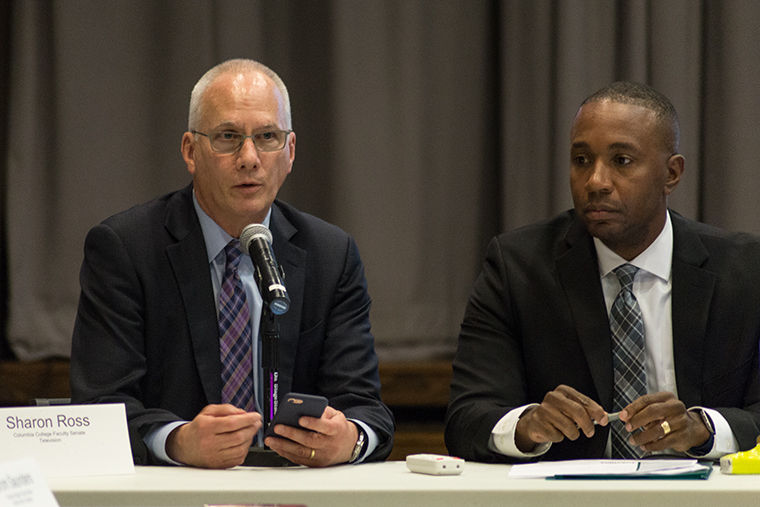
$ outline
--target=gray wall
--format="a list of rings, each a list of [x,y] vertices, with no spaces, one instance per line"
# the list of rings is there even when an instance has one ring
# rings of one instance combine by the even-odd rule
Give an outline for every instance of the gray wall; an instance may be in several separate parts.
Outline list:
[[[78,272],[86,230],[108,215],[186,184],[189,180],[179,153],[191,87],[207,68],[229,57],[257,58],[278,71],[290,88],[298,141],[295,168],[280,196],[354,234],[362,253],[373,299],[372,324],[382,358],[427,358],[452,352],[469,289],[478,271],[486,242],[495,233],[549,216],[570,206],[568,183],[568,130],[582,98],[614,79],[644,80],[670,96],[681,115],[687,172],[670,204],[682,213],[730,229],[760,232],[755,212],[760,179],[756,175],[760,104],[758,99],[760,2],[689,0],[648,1],[574,0],[559,1],[411,0],[253,1],[169,0],[33,0],[12,2],[9,92],[3,193],[10,285],[9,343],[22,360],[67,354],[78,296]]]

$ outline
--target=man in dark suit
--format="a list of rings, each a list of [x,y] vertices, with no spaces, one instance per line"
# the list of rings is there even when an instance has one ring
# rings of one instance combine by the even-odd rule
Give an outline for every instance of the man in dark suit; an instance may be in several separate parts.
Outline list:
[[[182,139],[182,153],[193,180],[192,185],[114,216],[93,228],[87,236],[81,275],[82,292],[73,337],[71,365],[72,398],[74,402],[125,402],[133,454],[136,463],[172,463],[224,469],[244,462],[252,442],[261,444],[263,393],[259,355],[259,318],[262,304],[250,256],[240,255],[236,241],[246,224],[264,223],[273,235],[272,247],[282,268],[291,302],[289,311],[279,318],[279,396],[291,391],[323,395],[330,401],[321,418],[301,418],[302,428],[280,425],[262,442],[288,460],[310,466],[385,459],[392,448],[393,416],[380,399],[377,363],[369,320],[370,302],[358,249],[350,236],[338,228],[274,199],[294,163],[295,147],[287,90],[278,76],[259,62],[232,59],[213,68],[198,81],[191,96],[189,126]],[[238,339],[235,346],[245,345],[250,352],[240,354],[251,372],[240,376],[253,394],[246,399],[248,410],[224,400],[223,362],[221,354],[223,302],[228,264],[233,257],[240,260],[233,281],[240,284],[238,313],[245,311],[239,331],[250,338]]]
[[[478,461],[503,461],[616,457],[610,435],[617,431],[637,455],[664,452],[711,458],[753,447],[760,432],[760,380],[758,376],[758,346],[760,335],[760,240],[754,236],[726,232],[685,218],[667,209],[667,199],[683,175],[684,159],[678,152],[679,126],[671,101],[646,85],[615,82],[586,99],[578,111],[571,132],[570,184],[575,208],[552,219],[495,237],[490,243],[482,271],[475,284],[461,327],[446,423],[446,443],[451,454]],[[615,359],[611,311],[624,283],[616,278],[617,267],[633,265],[632,293],[639,308],[637,321],[645,329],[640,371],[646,390],[618,407],[620,422],[609,422],[620,378],[615,363],[626,367],[634,363]]]

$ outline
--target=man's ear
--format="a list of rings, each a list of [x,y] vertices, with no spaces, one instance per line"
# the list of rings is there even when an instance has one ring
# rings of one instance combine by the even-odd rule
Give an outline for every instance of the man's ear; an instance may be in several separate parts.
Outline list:
[[[192,175],[194,175],[195,169],[194,150],[195,152],[195,135],[188,131],[184,133],[181,142],[181,150],[182,156],[185,161],[188,172]]]
[[[665,184],[665,194],[670,195],[678,184],[685,169],[685,159],[683,155],[677,153],[672,155],[671,155],[667,162],[667,176]]]

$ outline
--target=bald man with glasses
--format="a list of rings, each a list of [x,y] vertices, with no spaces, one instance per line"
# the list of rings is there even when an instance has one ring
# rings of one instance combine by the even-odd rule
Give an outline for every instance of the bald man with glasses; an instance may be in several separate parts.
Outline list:
[[[253,60],[230,60],[211,69],[198,81],[191,95],[188,125],[180,147],[193,184],[109,218],[88,232],[80,277],[81,295],[72,343],[71,382],[73,402],[122,402],[126,405],[133,456],[137,464],[178,464],[225,469],[243,463],[251,446],[268,447],[291,462],[315,467],[386,459],[393,445],[393,415],[380,399],[377,362],[369,319],[370,300],[357,245],[346,232],[275,198],[293,166],[296,142],[287,88],[274,71]],[[301,428],[277,424],[274,435],[264,437],[261,412],[266,400],[261,362],[260,324],[262,304],[251,259],[238,242],[244,227],[256,223],[268,227],[291,301],[289,311],[279,317],[279,395],[295,392],[325,396],[329,404],[320,418],[300,418]]]

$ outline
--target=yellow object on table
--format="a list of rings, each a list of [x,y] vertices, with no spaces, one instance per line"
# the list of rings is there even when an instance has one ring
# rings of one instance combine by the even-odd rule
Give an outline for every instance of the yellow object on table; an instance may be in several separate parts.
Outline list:
[[[743,451],[723,456],[720,460],[720,468],[722,473],[727,474],[760,474],[760,437],[758,437],[756,447],[747,451]]]

